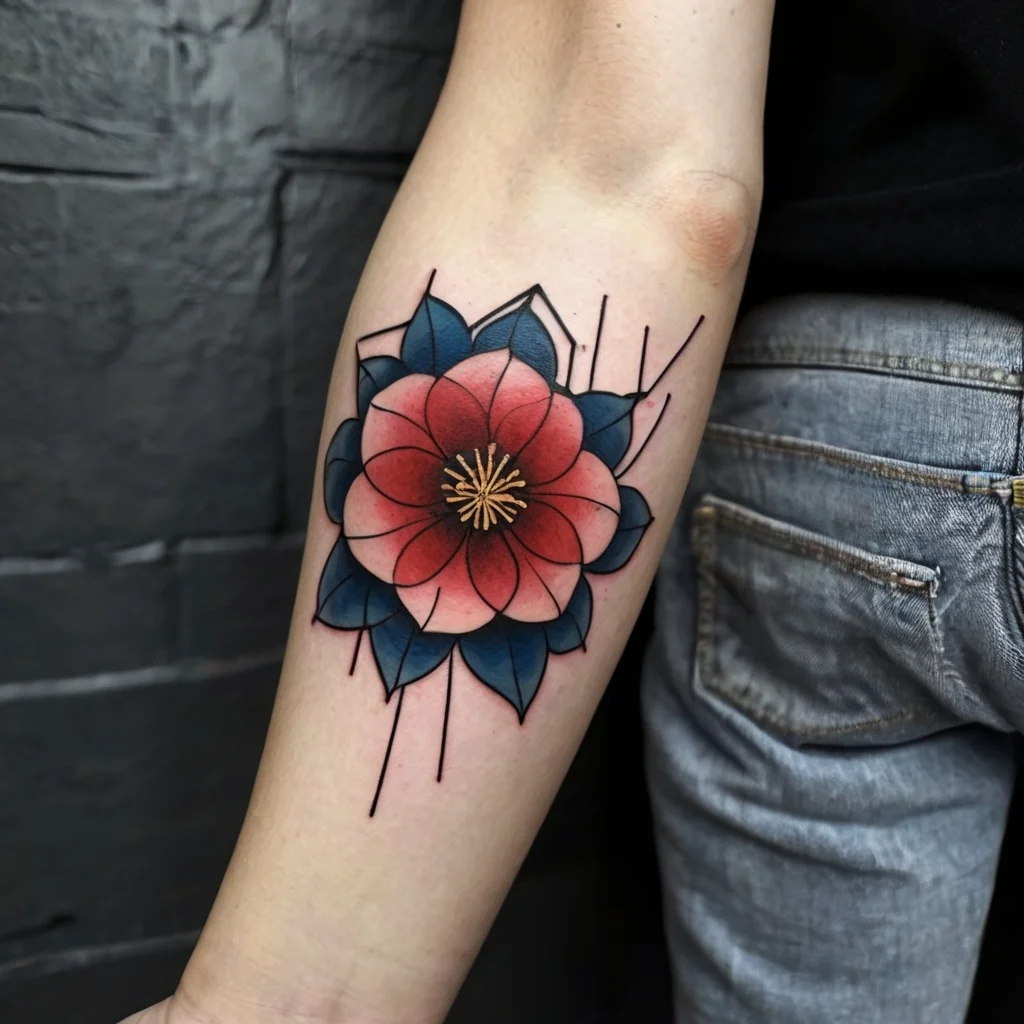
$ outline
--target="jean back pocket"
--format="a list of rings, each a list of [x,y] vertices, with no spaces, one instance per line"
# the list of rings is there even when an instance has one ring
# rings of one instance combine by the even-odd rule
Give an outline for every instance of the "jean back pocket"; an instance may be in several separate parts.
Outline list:
[[[695,510],[693,539],[699,577],[698,658],[700,685],[790,744],[873,745],[910,740],[956,723],[956,718],[941,702],[942,644],[935,603],[940,580],[938,570],[896,558],[874,554],[760,514],[714,496],[705,496]]]

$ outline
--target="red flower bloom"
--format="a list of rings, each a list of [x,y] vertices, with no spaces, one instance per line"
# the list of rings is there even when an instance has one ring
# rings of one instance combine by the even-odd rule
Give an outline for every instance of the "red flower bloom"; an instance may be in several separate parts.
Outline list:
[[[498,613],[527,623],[556,619],[565,608],[579,580],[582,566],[602,554],[615,532],[620,509],[617,484],[605,463],[582,448],[583,418],[570,398],[553,392],[542,376],[505,349],[469,357],[439,377],[411,373],[376,394],[365,417],[361,445],[363,471],[351,485],[344,506],[344,532],[354,556],[374,575],[395,585],[401,600],[424,630],[465,634],[487,623]]]

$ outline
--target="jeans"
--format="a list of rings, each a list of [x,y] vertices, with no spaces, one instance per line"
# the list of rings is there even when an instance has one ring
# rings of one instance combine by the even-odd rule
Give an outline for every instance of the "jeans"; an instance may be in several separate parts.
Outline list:
[[[955,1024],[965,1017],[1015,774],[1016,734],[1024,727],[1024,453],[1021,445],[1024,325],[1008,316],[932,301],[819,296],[788,299],[754,311],[741,324],[730,348],[702,448],[659,575],[655,637],[645,665],[644,700],[648,775],[654,809],[679,1024]]]

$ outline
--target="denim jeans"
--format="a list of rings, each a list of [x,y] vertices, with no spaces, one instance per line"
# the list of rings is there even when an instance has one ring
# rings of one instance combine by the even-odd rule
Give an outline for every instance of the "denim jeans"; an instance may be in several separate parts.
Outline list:
[[[1024,457],[1021,433],[1024,327],[1010,317],[940,302],[819,296],[790,299],[753,311],[736,330],[688,494],[658,576],[657,628],[645,669],[644,704],[648,757],[679,1024],[955,1024],[966,1012],[1015,773],[1016,732],[1024,728],[1024,573]]]

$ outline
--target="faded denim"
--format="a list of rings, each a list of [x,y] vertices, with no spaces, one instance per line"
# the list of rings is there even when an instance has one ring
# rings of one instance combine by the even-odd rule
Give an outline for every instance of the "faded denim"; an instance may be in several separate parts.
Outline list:
[[[965,1016],[1015,773],[1016,733],[1024,729],[1024,641],[1021,594],[1024,553],[1024,468],[1021,439],[1024,329],[1015,319],[955,305],[917,300],[805,297],[776,303],[749,314],[733,339],[695,472],[659,575],[656,635],[645,668],[644,701],[650,786],[654,805],[679,1024],[959,1024]]]

